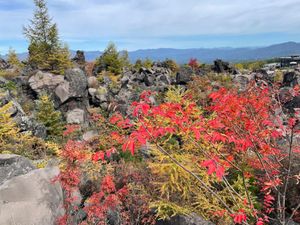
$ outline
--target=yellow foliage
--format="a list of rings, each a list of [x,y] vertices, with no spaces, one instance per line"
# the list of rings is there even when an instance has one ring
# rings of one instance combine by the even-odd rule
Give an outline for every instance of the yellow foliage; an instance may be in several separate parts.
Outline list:
[[[217,156],[223,146],[209,143],[202,137],[197,141],[190,136],[194,135],[186,131],[175,135],[170,135],[160,140],[157,144],[167,151],[170,157],[164,153],[155,145],[151,146],[153,158],[148,164],[154,179],[153,183],[155,190],[154,198],[151,206],[157,210],[157,214],[159,218],[164,219],[179,214],[186,214],[195,213],[218,224],[231,224],[232,218],[226,213],[220,222],[215,213],[224,210],[224,206],[220,200],[224,201],[233,212],[238,211],[241,207],[247,212],[251,212],[251,209],[246,207],[244,203],[247,198],[246,190],[241,176],[224,179],[223,183],[219,181],[215,174],[208,175],[207,169],[200,166],[201,162],[207,159],[207,154],[215,153]],[[182,91],[178,89],[171,89],[166,95],[168,101],[180,103],[182,99]],[[166,126],[173,121],[164,120],[159,117],[150,122],[154,124]],[[171,159],[172,158],[191,172],[197,175],[205,185],[201,184],[197,179],[183,169]],[[200,107],[191,116],[197,117],[203,113]],[[256,202],[255,196],[249,193],[252,204]],[[185,100],[183,104],[190,104],[189,100]],[[249,186],[249,180],[245,179],[245,184]],[[211,193],[205,186],[209,187],[215,194]],[[219,196],[219,199],[215,196]]]

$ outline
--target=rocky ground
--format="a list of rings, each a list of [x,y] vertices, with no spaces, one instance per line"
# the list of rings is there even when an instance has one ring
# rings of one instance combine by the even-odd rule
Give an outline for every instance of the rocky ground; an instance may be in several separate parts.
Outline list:
[[[125,69],[122,75],[116,79],[105,75],[100,79],[95,75],[101,72],[101,68],[94,68],[92,75],[87,73],[83,56],[80,52],[74,59],[77,67],[66,71],[66,75],[56,75],[43,71],[31,70],[25,67],[17,75],[10,79],[0,78],[0,107],[9,102],[13,103],[11,114],[22,132],[30,132],[37,137],[46,138],[46,128],[34,118],[35,102],[41,94],[47,93],[53,101],[56,109],[62,113],[64,121],[68,124],[80,124],[84,131],[81,139],[88,140],[96,134],[90,128],[91,122],[89,118],[91,112],[96,109],[109,113],[118,111],[125,115],[129,113],[131,102],[138,100],[139,94],[144,90],[152,90],[162,93],[173,85],[185,87],[190,82],[195,71],[187,67],[181,67],[176,74],[162,63],[154,63],[151,68]],[[62,204],[63,200],[62,189],[58,183],[53,184],[53,179],[59,172],[57,162],[51,162],[44,168],[38,169],[32,161],[21,156],[10,154],[0,154],[0,225],[27,225],[32,224],[41,225],[54,224],[55,219],[63,214]],[[233,68],[230,64],[217,60],[210,70],[215,73],[226,73],[230,75],[236,85],[242,90],[252,81],[261,82],[273,82],[276,77],[276,71],[269,70],[249,71],[240,72]],[[300,84],[300,73],[298,69],[283,71],[282,86],[279,93],[280,99],[287,111],[291,112],[300,107],[300,98],[292,96],[292,89],[295,85]],[[195,216],[178,216],[169,221],[158,221],[156,225],[208,225],[213,224]],[[11,72],[17,70],[0,58],[0,69]],[[197,76],[203,75],[203,71],[198,71]],[[152,99],[152,101],[159,101],[159,99]],[[27,107],[33,111],[26,109]]]

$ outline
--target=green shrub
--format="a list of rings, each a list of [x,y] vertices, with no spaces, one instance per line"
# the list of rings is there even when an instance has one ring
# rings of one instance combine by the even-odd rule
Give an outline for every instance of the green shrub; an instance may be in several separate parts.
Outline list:
[[[56,137],[61,137],[64,127],[64,125],[62,121],[62,117],[60,112],[55,110],[53,102],[50,99],[47,95],[42,95],[39,100],[38,104],[38,108],[37,117],[38,121],[45,125],[48,134],[50,138]]]

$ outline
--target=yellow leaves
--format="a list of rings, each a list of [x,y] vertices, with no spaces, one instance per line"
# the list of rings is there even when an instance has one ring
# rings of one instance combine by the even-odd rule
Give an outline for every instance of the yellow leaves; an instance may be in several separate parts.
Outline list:
[[[187,215],[189,214],[189,206],[182,207],[174,203],[168,202],[161,200],[162,201],[157,201],[150,204],[150,207],[156,209],[156,214],[158,218],[163,220],[168,219],[171,217],[175,216],[176,214]]]
[[[13,105],[13,104],[14,103],[10,102],[9,103],[1,107],[0,108],[0,151],[11,151],[13,146],[17,142],[20,137],[16,124],[11,117],[11,113]]]
[[[185,90],[183,88],[171,87],[170,88],[166,93],[166,97],[165,98],[166,102],[179,103],[181,103],[185,94]]]

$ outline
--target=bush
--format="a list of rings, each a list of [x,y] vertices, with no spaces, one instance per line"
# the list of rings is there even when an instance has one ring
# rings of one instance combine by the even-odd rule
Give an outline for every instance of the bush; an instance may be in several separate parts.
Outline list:
[[[38,121],[45,125],[46,129],[47,129],[47,133],[49,136],[49,138],[57,138],[62,137],[62,134],[64,127],[62,120],[61,114],[60,112],[55,110],[53,102],[50,99],[47,95],[42,95],[39,100],[38,103],[37,109],[38,111],[36,117]]]
[[[147,69],[151,69],[151,68],[153,65],[153,61],[151,59],[147,58],[146,58],[144,61],[140,59],[137,60],[134,66],[135,69],[138,70],[139,70],[143,67]]]
[[[11,116],[12,107],[14,107],[12,102],[0,107],[0,153],[11,153],[21,155],[28,158],[33,159],[40,159],[45,157],[51,155],[55,154],[52,147],[46,143],[41,139],[33,136],[29,133],[21,133],[14,120]]]
[[[7,60],[8,63],[17,67],[20,68],[23,66],[18,57],[15,51],[16,50],[14,50],[11,48],[10,48],[8,53]]]

